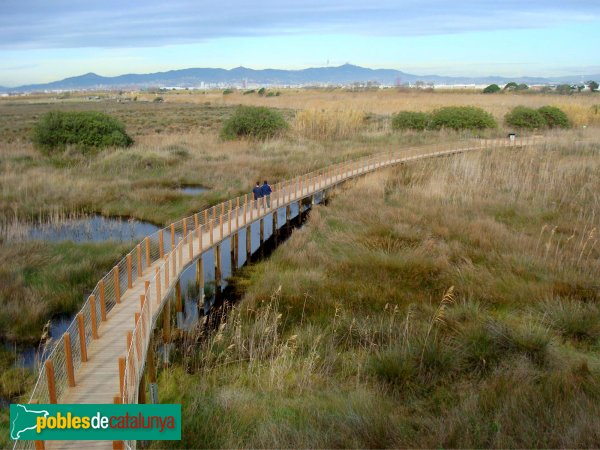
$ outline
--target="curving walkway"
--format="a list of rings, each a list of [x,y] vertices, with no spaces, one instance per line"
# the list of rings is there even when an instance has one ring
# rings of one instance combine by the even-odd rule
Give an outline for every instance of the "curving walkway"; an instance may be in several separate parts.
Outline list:
[[[459,147],[447,150],[420,148],[405,149],[332,166],[275,186],[268,207],[266,199],[255,205],[246,196],[231,200],[178,222],[145,239],[108,274],[100,282],[65,335],[56,345],[43,367],[30,402],[47,403],[89,403],[138,402],[138,388],[146,363],[147,351],[152,331],[164,307],[175,291],[177,282],[184,270],[198,261],[207,250],[215,248],[218,256],[221,243],[230,237],[238,250],[239,232],[283,207],[289,213],[290,205],[329,190],[353,178],[381,169],[415,160],[491,148],[530,145],[541,141],[486,140],[464,143]],[[110,448],[122,446],[135,448],[136,442],[115,443],[108,441],[86,442],[68,441],[49,441],[44,444],[47,449],[68,448]],[[32,442],[17,442],[19,447],[34,447]]]

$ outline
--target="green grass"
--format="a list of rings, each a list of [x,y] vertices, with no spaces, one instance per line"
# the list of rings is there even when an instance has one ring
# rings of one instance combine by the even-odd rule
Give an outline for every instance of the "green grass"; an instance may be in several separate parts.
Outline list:
[[[18,343],[34,344],[39,341],[45,324],[50,318],[66,314],[72,314],[78,310],[99,279],[129,250],[129,245],[110,243],[101,243],[75,244],[70,242],[58,243],[33,243],[33,242],[0,247],[0,339]]]
[[[589,238],[590,230],[600,225],[592,209],[600,185],[598,147],[575,149],[559,145],[538,150],[486,152],[412,164],[359,182],[312,212],[308,224],[277,250],[269,260],[245,269],[237,283],[246,293],[240,305],[229,315],[227,324],[211,335],[201,333],[185,338],[187,343],[200,342],[177,354],[174,368],[161,371],[159,386],[161,402],[183,402],[184,440],[179,443],[153,443],[152,447],[286,448],[511,447],[594,447],[600,438],[600,368],[596,282],[600,249]]]

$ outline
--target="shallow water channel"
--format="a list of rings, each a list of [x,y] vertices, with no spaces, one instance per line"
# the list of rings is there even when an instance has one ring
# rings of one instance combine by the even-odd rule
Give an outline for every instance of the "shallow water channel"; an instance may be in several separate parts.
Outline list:
[[[43,225],[32,227],[28,234],[28,240],[91,242],[115,241],[120,242],[136,242],[160,229],[155,225],[134,219],[112,218],[97,215],[83,219],[67,220],[55,225]],[[191,264],[181,275],[181,291],[183,303],[183,313],[179,320],[178,327],[182,329],[190,329],[198,323],[202,316],[207,315],[219,297],[215,291],[215,250],[211,249],[202,254],[205,285],[204,302],[196,287],[195,278],[195,264]],[[10,343],[4,343],[5,347],[17,354],[17,365],[34,368],[44,360],[46,355],[50,353],[52,342],[56,342],[69,326],[75,315],[51,319],[47,332],[50,338],[45,345],[22,347],[17,347]],[[274,248],[277,244],[273,242],[273,214],[278,214],[277,221],[279,230],[286,226],[286,208],[282,207],[264,217],[264,247]],[[232,276],[231,257],[231,238],[225,238],[221,244],[221,292],[228,287],[228,279]],[[250,225],[251,241],[251,257],[254,261],[260,248],[260,222],[256,221]],[[246,246],[246,228],[239,230],[238,249],[238,268],[247,263]],[[295,219],[310,208],[310,204],[301,204],[297,202],[291,204],[291,220]],[[165,250],[169,252],[170,233],[165,229]],[[323,201],[322,193],[315,196],[315,204]]]

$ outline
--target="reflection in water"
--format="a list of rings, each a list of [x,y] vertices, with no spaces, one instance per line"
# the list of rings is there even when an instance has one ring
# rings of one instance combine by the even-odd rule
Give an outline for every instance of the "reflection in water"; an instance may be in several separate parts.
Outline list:
[[[209,189],[201,186],[195,185],[185,185],[178,188],[179,192],[185,195],[192,196],[200,195],[201,194],[208,191]]]

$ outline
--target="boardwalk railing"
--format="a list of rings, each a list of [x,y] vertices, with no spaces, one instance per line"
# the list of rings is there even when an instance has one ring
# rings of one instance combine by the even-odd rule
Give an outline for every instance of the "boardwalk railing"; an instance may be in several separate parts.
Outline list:
[[[143,373],[152,330],[166,300],[182,270],[202,254],[236,231],[282,207],[333,187],[352,178],[383,168],[420,159],[489,148],[531,145],[544,142],[538,139],[503,140],[473,140],[464,142],[450,150],[434,150],[422,147],[408,148],[338,163],[274,185],[269,199],[264,197],[257,202],[251,199],[248,194],[224,202],[180,220],[146,237],[140,242],[100,280],[67,330],[55,343],[40,369],[39,375],[30,398],[29,403],[58,403],[69,387],[75,386],[75,374],[80,366],[87,361],[87,348],[98,338],[98,331],[108,319],[107,315],[121,302],[121,297],[143,275],[147,277],[149,269],[155,272],[145,286],[140,312],[129,340],[126,356],[119,361],[120,399],[123,403],[137,403],[140,378]],[[18,446],[29,446],[33,444],[21,441]],[[135,442],[127,442],[128,446],[135,447]]]

